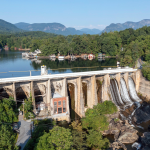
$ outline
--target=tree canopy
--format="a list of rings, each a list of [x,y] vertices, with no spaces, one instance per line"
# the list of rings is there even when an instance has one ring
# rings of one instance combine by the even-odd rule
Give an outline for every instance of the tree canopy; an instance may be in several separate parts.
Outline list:
[[[136,30],[132,29],[133,28],[128,29],[118,32],[117,31],[106,33],[107,32],[100,34],[102,35],[90,35],[86,34],[82,35],[71,35],[65,36],[46,33],[40,32],[27,32],[19,33],[8,35],[1,34],[0,37],[0,47],[4,47],[6,45],[12,49],[16,48],[30,48],[32,52],[36,49],[41,49],[42,53],[41,55],[46,56],[53,54],[57,55],[60,52],[61,55],[65,55],[70,54],[79,55],[83,53],[92,53],[96,55],[98,55],[98,53],[104,53],[109,56],[119,56],[121,63],[122,67],[127,65],[131,66],[135,65],[135,62],[139,57],[144,56],[142,57],[146,59],[144,60],[149,60],[150,50],[149,51],[150,43],[149,45],[150,33],[150,27],[145,26]]]

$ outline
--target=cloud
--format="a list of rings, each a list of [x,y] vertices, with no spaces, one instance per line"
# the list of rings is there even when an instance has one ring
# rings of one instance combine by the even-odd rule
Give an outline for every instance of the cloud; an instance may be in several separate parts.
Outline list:
[[[91,25],[87,26],[73,26],[73,28],[77,28],[75,29],[79,30],[83,28],[87,28],[92,29],[96,28],[97,29],[102,30],[107,26],[105,25]]]

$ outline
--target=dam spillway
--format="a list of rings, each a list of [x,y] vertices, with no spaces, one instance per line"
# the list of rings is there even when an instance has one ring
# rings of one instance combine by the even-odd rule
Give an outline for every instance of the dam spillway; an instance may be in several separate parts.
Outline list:
[[[125,105],[129,105],[133,104],[133,103],[130,98],[129,95],[125,81],[122,77],[120,80],[121,87],[121,91],[120,91],[123,102],[124,100]]]
[[[135,88],[135,84],[132,78],[133,77],[128,77],[127,80],[129,82],[125,82],[124,78],[122,78],[124,77],[120,78],[120,89],[119,91],[118,85],[116,79],[111,79],[110,82],[110,87],[111,95],[112,99],[117,106],[121,109],[122,109],[122,110],[128,106],[133,106],[131,105],[135,102],[138,102],[139,103],[141,100],[138,96]],[[128,86],[129,89],[127,89],[127,84]],[[138,104],[137,105],[139,106]]]
[[[98,103],[98,98],[102,103],[106,100],[112,100],[118,106],[122,106],[131,104],[132,102],[127,94],[127,90],[125,84],[129,81],[128,78],[132,78],[135,83],[134,88],[135,86],[135,92],[138,92],[138,87],[140,80],[139,72],[137,69],[127,68],[121,69],[117,68],[115,69],[111,69],[99,71],[80,72],[74,73],[69,73],[50,75],[32,76],[13,78],[6,78],[0,79],[0,97],[3,97],[3,95],[7,95],[13,97],[16,102],[20,100],[20,99],[29,98],[30,94],[32,97],[33,104],[35,112],[39,108],[41,112],[45,109],[47,110],[44,112],[50,112],[50,114],[59,118],[63,119],[67,116],[69,119],[70,112],[69,103],[71,98],[69,98],[68,87],[69,83],[73,84],[74,90],[73,89],[74,95],[74,104],[75,106],[74,111],[78,116],[83,117],[87,108],[91,108]],[[101,93],[98,92],[97,81],[102,84],[101,87]],[[86,84],[86,88],[84,90],[88,91],[83,91],[83,83]],[[133,98],[136,99],[136,94],[134,93]],[[124,76],[124,81],[121,80],[122,76]],[[42,109],[38,106],[44,106]],[[20,90],[22,94],[20,97]],[[112,77],[116,79],[112,80]],[[130,89],[130,85],[128,88]],[[121,95],[120,93],[121,90]]]
[[[136,102],[140,102],[141,100],[137,95],[137,93],[135,89],[135,85],[132,78],[130,76],[128,81],[129,87],[129,92],[132,99]]]

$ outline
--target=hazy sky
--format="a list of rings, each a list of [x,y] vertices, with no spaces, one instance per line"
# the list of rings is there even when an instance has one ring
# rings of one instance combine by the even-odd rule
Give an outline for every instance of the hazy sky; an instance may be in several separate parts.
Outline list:
[[[57,22],[62,24],[68,27],[75,27],[76,29],[87,28],[95,28],[102,29],[106,26],[112,23],[123,23],[127,21],[132,21],[136,22],[145,19],[150,19],[150,0],[1,0],[0,3],[1,6],[0,11],[0,19],[13,23],[23,22],[32,23],[48,23]]]

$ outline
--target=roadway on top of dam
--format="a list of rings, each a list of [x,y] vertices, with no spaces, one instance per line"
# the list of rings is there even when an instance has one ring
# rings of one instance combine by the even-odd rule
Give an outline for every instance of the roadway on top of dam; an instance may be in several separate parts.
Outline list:
[[[137,71],[137,69],[129,68],[124,68],[122,69],[118,68],[114,68],[116,69],[111,69],[98,71],[94,71],[82,72],[70,73],[56,74],[52,75],[52,74],[47,75],[33,76],[18,77],[8,78],[4,78],[0,79],[0,84],[7,83],[18,82],[33,81],[42,80],[51,79],[66,78],[76,77],[85,76],[99,75],[112,74],[120,73],[129,72],[133,72]]]

